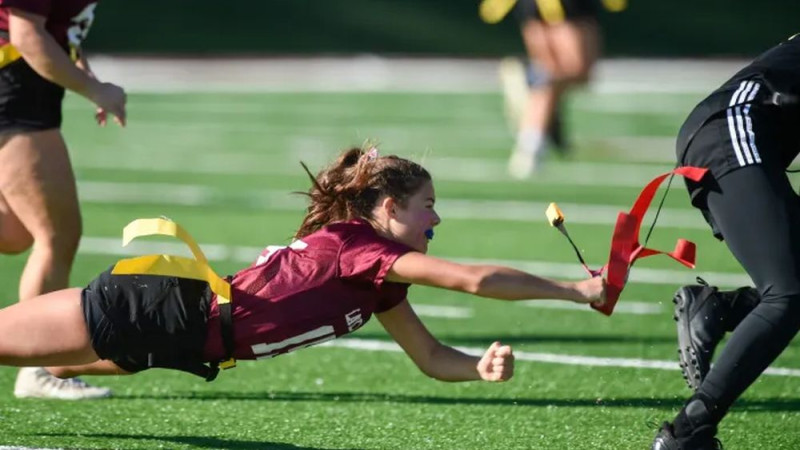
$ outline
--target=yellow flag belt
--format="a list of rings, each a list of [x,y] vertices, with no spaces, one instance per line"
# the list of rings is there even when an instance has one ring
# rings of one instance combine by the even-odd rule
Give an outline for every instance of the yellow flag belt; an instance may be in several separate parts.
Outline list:
[[[123,229],[123,246],[127,246],[135,238],[144,236],[163,235],[177,238],[188,246],[194,258],[189,258],[163,254],[155,254],[120,260],[115,265],[111,273],[115,275],[152,275],[171,276],[206,281],[217,297],[217,302],[221,314],[223,341],[226,353],[226,360],[219,363],[219,367],[225,369],[235,367],[235,361],[232,357],[233,349],[233,338],[231,318],[231,287],[229,283],[214,272],[209,265],[207,259],[191,235],[177,223],[165,218],[149,218],[134,220]]]
[[[21,58],[22,56],[18,50],[10,43],[0,45],[0,68],[2,68]],[[77,61],[80,55],[80,50],[76,47],[70,45],[69,52],[69,56],[72,61]],[[0,29],[0,35],[4,34]]]

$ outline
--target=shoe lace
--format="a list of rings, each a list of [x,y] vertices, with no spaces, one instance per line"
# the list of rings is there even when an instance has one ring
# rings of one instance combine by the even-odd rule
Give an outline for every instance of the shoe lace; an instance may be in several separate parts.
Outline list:
[[[77,378],[70,378],[61,380],[64,386],[69,386],[73,388],[80,389],[85,389],[93,387],[81,379],[76,377]]]
[[[48,386],[58,390],[66,389],[81,390],[91,388],[90,385],[79,378],[70,378],[64,379],[56,377],[48,373],[40,378],[44,386]]]

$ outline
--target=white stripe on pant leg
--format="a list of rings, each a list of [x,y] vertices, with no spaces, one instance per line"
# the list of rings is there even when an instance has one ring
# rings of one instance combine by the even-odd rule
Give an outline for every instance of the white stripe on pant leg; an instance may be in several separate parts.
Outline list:
[[[737,100],[736,101],[736,105],[743,103],[748,96],[755,83],[751,81],[747,81],[749,82],[746,82],[744,90],[741,91],[739,96]]]
[[[747,104],[743,109],[746,125],[746,130],[749,141],[750,149],[756,162],[761,164],[761,159],[755,143],[755,134],[753,130],[751,117],[749,115],[751,105]],[[747,98],[747,102],[752,102],[760,88],[760,84],[755,82],[753,88]]]
[[[735,109],[735,116],[737,127],[737,135],[739,139],[741,145],[742,151],[747,161],[747,164],[753,164],[754,162],[747,140],[747,136],[745,132],[744,125],[744,120],[742,114],[742,107],[738,105]]]
[[[731,106],[727,111],[727,117],[731,142],[740,166],[745,166],[746,164],[739,143],[738,135],[734,118],[734,112],[732,106],[737,103],[741,93],[748,87],[748,81],[742,81],[737,89],[733,94],[729,102],[729,106]]]
[[[743,110],[745,120],[746,124],[746,130],[749,140],[750,147],[754,158],[756,163],[762,163],[761,158],[756,146],[755,139],[755,134],[753,130],[752,121],[749,112],[751,105],[746,105]]]
[[[746,164],[740,149],[738,137],[736,133],[736,127],[734,122],[733,113],[733,108],[727,108],[727,118],[728,122],[730,139],[740,166],[745,166]]]
[[[737,99],[740,93],[745,89],[747,85],[747,81],[743,81],[742,83],[741,81],[739,88],[735,91],[730,100],[729,105],[729,106],[733,106],[737,103]]]
[[[755,97],[760,88],[760,84],[754,82],[752,91],[750,93],[747,97],[747,102],[751,102]]]
[[[737,134],[739,138],[742,152],[748,164],[753,164],[754,160],[752,156],[752,152],[747,141],[747,136],[745,132],[744,121],[742,114],[741,106],[736,106],[735,115],[737,126]],[[736,105],[744,103],[745,99],[748,98],[755,85],[754,81],[747,81],[744,85],[744,89],[740,90],[740,94],[735,100]]]

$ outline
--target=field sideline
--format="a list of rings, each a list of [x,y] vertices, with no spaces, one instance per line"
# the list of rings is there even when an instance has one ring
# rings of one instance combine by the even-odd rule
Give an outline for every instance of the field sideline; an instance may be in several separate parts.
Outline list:
[[[66,96],[64,129],[76,170],[84,218],[84,236],[71,280],[81,286],[122,255],[181,250],[172,242],[155,239],[120,248],[121,228],[132,219],[165,215],[181,223],[201,244],[219,273],[231,273],[254,259],[265,245],[286,244],[302,218],[302,198],[291,193],[309,188],[299,160],[318,170],[343,148],[376,138],[385,154],[395,153],[423,162],[435,178],[441,223],[430,253],[467,262],[494,262],[513,265],[542,275],[570,279],[583,276],[567,241],[545,223],[544,207],[553,200],[562,205],[571,233],[592,266],[605,262],[615,213],[628,208],[645,182],[672,167],[674,135],[691,106],[743,62],[653,61],[602,61],[594,85],[569,97],[564,113],[576,147],[571,158],[550,157],[543,175],[527,182],[511,181],[505,175],[506,158],[513,141],[504,119],[495,61],[408,60],[371,57],[275,60],[140,60],[99,56],[92,61],[99,75],[129,88],[129,127],[99,129],[93,124],[90,104],[74,95]],[[680,179],[674,182],[650,245],[670,249],[679,236],[698,243],[698,267],[694,272],[660,256],[637,263],[614,316],[605,317],[572,304],[551,301],[506,303],[420,287],[410,289],[409,299],[432,332],[444,342],[475,353],[497,339],[512,345],[519,356],[515,378],[506,384],[440,383],[422,376],[374,320],[349,338],[268,361],[244,362],[209,385],[191,375],[154,370],[135,377],[90,378],[90,382],[113,387],[116,397],[106,401],[72,403],[13,399],[14,369],[0,368],[0,448],[373,449],[646,449],[656,431],[652,424],[671,418],[689,394],[676,367],[672,293],[698,275],[728,288],[749,282],[723,245],[712,238],[698,213],[690,207]],[[726,448],[768,449],[800,447],[800,350],[793,344],[735,407],[719,432]],[[17,280],[26,258],[22,255],[0,258],[0,280],[7,286],[2,304],[16,302]]]

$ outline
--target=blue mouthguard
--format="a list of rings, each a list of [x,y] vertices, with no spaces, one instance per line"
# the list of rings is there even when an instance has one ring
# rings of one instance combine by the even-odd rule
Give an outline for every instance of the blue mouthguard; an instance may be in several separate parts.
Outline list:
[[[432,240],[434,236],[434,232],[433,229],[429,229],[425,231],[425,235],[428,240]]]

